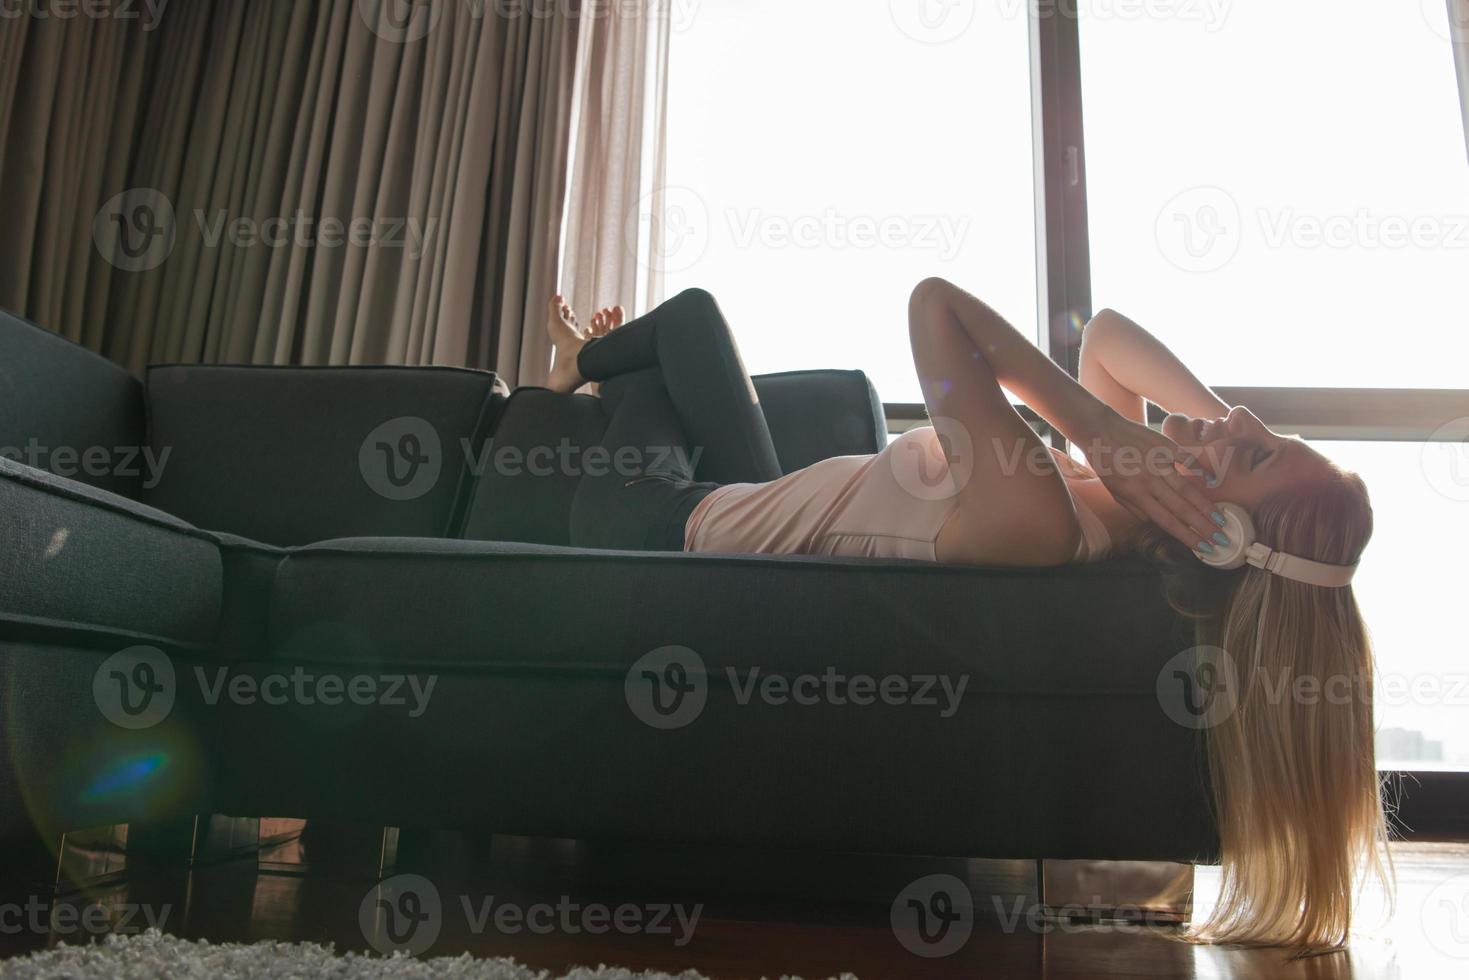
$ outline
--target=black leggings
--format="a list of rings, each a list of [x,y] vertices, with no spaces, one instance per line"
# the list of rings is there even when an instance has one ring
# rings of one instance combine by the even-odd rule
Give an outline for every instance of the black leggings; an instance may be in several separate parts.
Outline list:
[[[699,501],[723,483],[766,483],[781,476],[776,452],[763,414],[729,328],[711,294],[697,289],[683,292],[642,317],[582,347],[577,363],[583,377],[599,382],[609,424],[601,445],[614,462],[604,473],[583,475],[573,499],[570,534],[574,546],[626,550],[683,550],[685,523]]]

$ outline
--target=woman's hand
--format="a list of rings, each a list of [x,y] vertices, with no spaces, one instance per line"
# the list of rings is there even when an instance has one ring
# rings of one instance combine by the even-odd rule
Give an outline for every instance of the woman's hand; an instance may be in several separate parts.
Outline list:
[[[1178,471],[1177,464],[1186,461],[1176,443],[1161,434],[1108,408],[1092,430],[1090,444],[1081,445],[1090,463],[1110,493],[1138,519],[1152,522],[1191,549],[1209,552],[1223,522],[1214,506],[1196,485]]]

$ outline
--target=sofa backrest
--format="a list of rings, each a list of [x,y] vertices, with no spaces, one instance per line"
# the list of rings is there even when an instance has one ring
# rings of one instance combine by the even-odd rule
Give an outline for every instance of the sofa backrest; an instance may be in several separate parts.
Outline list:
[[[448,368],[284,367],[179,365],[150,367],[146,381],[149,440],[155,456],[164,461],[156,484],[143,488],[143,501],[206,529],[231,533],[273,545],[290,546],[351,536],[443,537],[459,524],[459,510],[470,489],[469,447],[482,444],[505,400],[504,387],[492,373]]]
[[[600,445],[607,423],[600,399],[584,395],[566,395],[539,388],[520,388],[507,400],[491,438],[478,448],[475,483],[461,536],[468,539],[568,546],[572,501],[579,482],[576,465],[589,448]]]
[[[147,472],[143,390],[141,384],[122,368],[48,330],[0,310],[0,455],[30,466],[136,499]]]
[[[873,454],[881,450],[888,442],[883,404],[866,374],[859,370],[815,370],[763,375],[753,378],[757,396],[772,435],[782,472],[787,474],[833,456]]]

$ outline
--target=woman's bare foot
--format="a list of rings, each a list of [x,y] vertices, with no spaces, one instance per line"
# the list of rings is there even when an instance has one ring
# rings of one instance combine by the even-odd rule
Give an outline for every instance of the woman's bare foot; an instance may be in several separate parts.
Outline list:
[[[548,332],[554,348],[553,364],[547,386],[552,390],[565,393],[574,392],[586,383],[577,366],[577,356],[589,338],[582,330],[573,311],[559,293],[551,300],[549,309]]]
[[[577,363],[577,358],[582,348],[590,340],[605,336],[625,322],[626,312],[623,306],[605,308],[594,315],[591,325],[587,328],[582,328],[575,313],[559,293],[550,303],[548,330],[555,352],[548,385],[551,390],[567,393],[575,392],[588,382],[580,373]]]
[[[593,319],[590,330],[590,337],[595,338],[604,336],[624,324],[626,316],[625,308],[620,305],[612,308],[605,308],[597,313]]]

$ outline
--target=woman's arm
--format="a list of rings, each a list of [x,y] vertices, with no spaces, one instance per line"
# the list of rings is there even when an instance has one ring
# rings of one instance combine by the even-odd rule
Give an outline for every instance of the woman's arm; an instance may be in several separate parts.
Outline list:
[[[1084,330],[1080,366],[1080,380],[1083,386],[1122,415],[1139,422],[1146,422],[1145,398],[1167,411],[1207,418],[1226,416],[1230,409],[1165,346],[1134,321],[1108,308],[1097,314]]]
[[[1212,504],[1175,469],[1179,449],[1171,440],[1124,416],[1086,390],[987,305],[965,291],[939,278],[921,283],[914,293],[911,337],[930,413],[956,419],[974,432],[980,431],[990,404],[975,390],[975,369],[967,369],[959,353],[968,351],[968,359],[980,358],[996,383],[1012,392],[1084,450],[1108,491],[1139,519],[1151,521],[1191,547],[1210,538],[1215,522]],[[969,343],[955,346],[948,332],[957,331]]]

